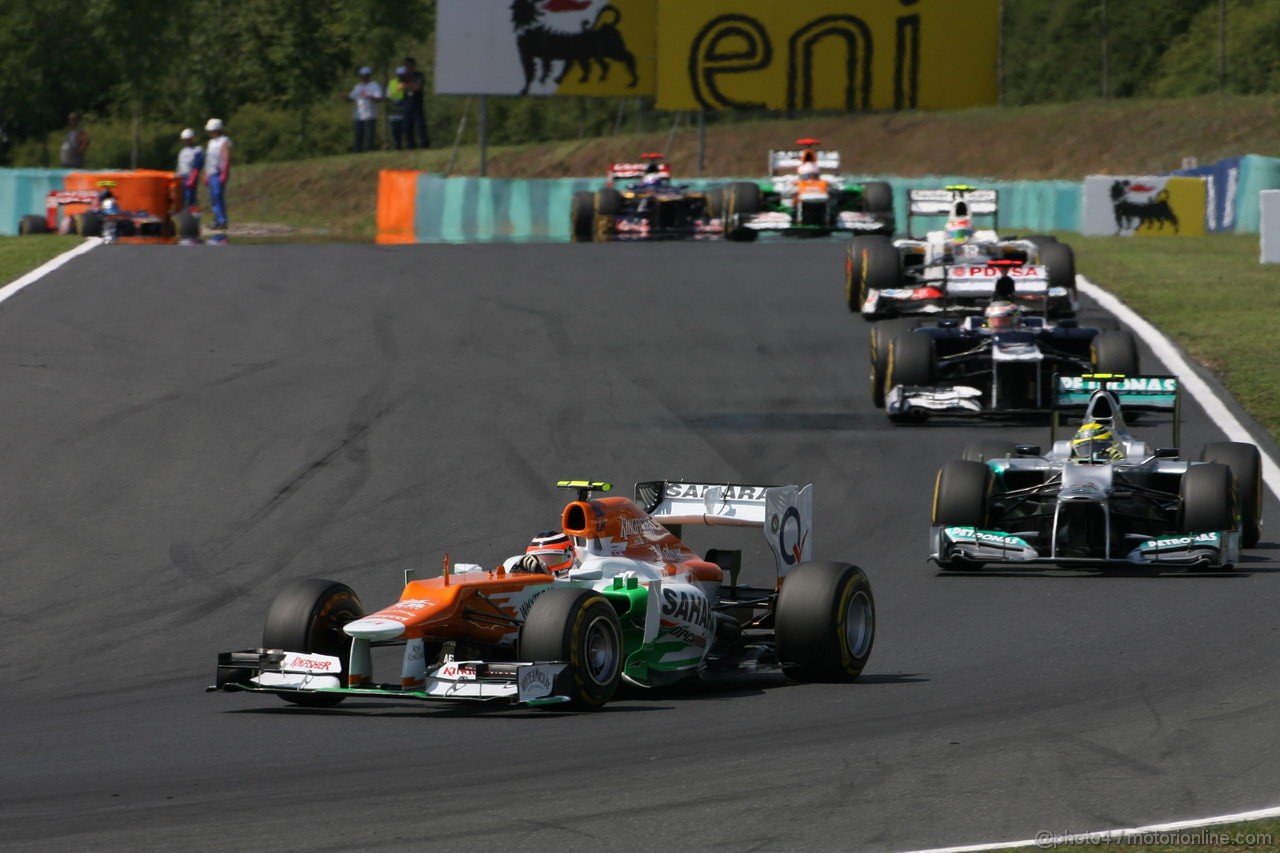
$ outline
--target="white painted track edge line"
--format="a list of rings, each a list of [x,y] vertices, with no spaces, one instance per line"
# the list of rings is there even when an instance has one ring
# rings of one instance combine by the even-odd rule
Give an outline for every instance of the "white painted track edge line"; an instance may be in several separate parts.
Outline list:
[[[39,280],[76,257],[89,251],[101,244],[101,238],[87,238],[84,242],[72,249],[52,259],[41,266],[6,285],[0,289],[0,303],[15,295],[23,289]]]
[[[1112,841],[1147,833],[1166,832],[1280,817],[1280,807],[1269,808],[1234,814],[1201,819],[1188,820],[1130,828],[1082,833],[1045,833],[1034,839],[915,850],[909,853],[967,853],[1014,848],[1030,848],[1047,849],[1055,846],[1086,845],[1100,841]]]
[[[1128,325],[1147,345],[1153,352],[1180,380],[1183,388],[1197,401],[1215,423],[1231,441],[1255,443],[1255,439],[1228,407],[1218,393],[1193,368],[1181,351],[1158,329],[1115,296],[1079,274],[1077,280],[1078,289],[1095,300],[1103,308]],[[1264,483],[1276,497],[1280,499],[1280,467],[1268,453],[1261,452]]]

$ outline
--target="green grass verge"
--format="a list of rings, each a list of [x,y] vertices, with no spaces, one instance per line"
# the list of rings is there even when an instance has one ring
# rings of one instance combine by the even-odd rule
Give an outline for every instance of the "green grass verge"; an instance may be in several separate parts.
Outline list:
[[[1057,844],[1052,842],[1028,848],[1006,848],[996,853],[1010,853],[1035,849],[1052,850],[1056,853],[1096,853],[1100,850],[1115,850],[1127,853],[1245,853],[1249,851],[1274,851],[1280,848],[1280,820],[1267,819],[1258,821],[1194,828],[1147,834],[1129,839],[1079,844]]]
[[[1280,437],[1280,338],[1275,325],[1280,316],[1280,265],[1260,264],[1258,235],[1220,235],[1168,238],[1087,238],[1062,234],[1075,248],[1078,271],[1113,293],[1181,345],[1195,359],[1220,375],[1226,387],[1274,437]]]
[[[42,235],[30,237],[0,237],[0,286],[10,283],[26,273],[38,267],[47,261],[73,248],[81,241],[80,237],[59,235]]]

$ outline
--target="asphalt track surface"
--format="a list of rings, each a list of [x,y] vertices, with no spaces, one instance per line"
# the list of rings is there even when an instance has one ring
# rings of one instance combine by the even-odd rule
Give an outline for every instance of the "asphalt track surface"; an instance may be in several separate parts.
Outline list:
[[[0,663],[0,846],[7,850],[896,850],[1137,825],[1275,806],[1280,799],[1278,537],[1267,530],[1236,573],[1201,576],[1042,571],[943,576],[924,560],[934,472],[977,436],[1046,441],[1044,425],[891,427],[866,394],[867,324],[843,308],[839,241],[729,244],[617,245],[102,247],[0,305],[0,398],[4,415],[0,500],[4,640]],[[870,573],[878,604],[878,634],[868,671],[853,685],[792,685],[773,675],[625,697],[594,715],[349,700],[331,711],[295,709],[269,696],[206,694],[218,651],[256,646],[269,600],[291,578],[316,575],[349,582],[372,608],[395,599],[406,567],[436,571],[442,554],[493,565],[556,520],[564,497],[549,486],[561,477],[648,479],[815,483],[815,558],[854,560]],[[755,581],[764,581],[764,539],[733,531],[695,546],[744,544]],[[1184,446],[1194,453],[1217,433],[1195,404],[1185,407]],[[1274,527],[1280,511],[1269,493],[1264,512]]]

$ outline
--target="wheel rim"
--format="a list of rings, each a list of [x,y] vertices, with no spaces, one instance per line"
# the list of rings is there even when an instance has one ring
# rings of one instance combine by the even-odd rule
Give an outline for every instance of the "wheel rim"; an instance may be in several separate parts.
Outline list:
[[[874,634],[874,613],[870,599],[864,591],[859,590],[850,597],[846,606],[844,616],[844,643],[852,657],[856,659],[864,657],[868,651]]]
[[[587,674],[597,685],[607,685],[612,681],[618,667],[620,643],[620,639],[612,623],[605,616],[597,616],[587,626],[584,636],[583,649]]]

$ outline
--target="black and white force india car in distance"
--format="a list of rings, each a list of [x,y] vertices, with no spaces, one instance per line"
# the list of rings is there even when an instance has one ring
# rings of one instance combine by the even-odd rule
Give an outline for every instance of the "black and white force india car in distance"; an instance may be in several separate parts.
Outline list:
[[[1051,449],[987,440],[969,444],[962,459],[949,461],[940,469],[935,484],[930,537],[931,559],[946,570],[977,569],[986,564],[1048,564],[1063,567],[1143,566],[1200,570],[1226,570],[1239,560],[1241,547],[1255,547],[1260,537],[1262,484],[1260,453],[1255,445],[1235,442],[1207,443],[1197,462],[1180,457],[1177,447],[1153,448],[1130,433],[1121,410],[1173,412],[1175,446],[1180,438],[1178,382],[1174,377],[1137,376],[1125,377],[1058,377]],[[1074,409],[1087,394],[1080,431],[1074,439],[1056,440],[1060,413]]]
[[[883,181],[857,182],[839,173],[841,155],[836,151],[819,151],[817,139],[799,139],[799,150],[769,151],[769,178],[761,182],[733,182],[724,191],[725,237],[737,241],[753,241],[762,231],[794,236],[827,236],[834,232],[892,235],[896,229],[891,186]]]
[[[661,161],[662,154],[642,154],[642,163],[613,163],[609,169],[607,186],[595,192],[575,192],[571,201],[571,238],[574,242],[684,239],[718,236],[723,230],[717,209],[723,194],[721,190],[691,191],[689,185],[672,183],[669,165]]]
[[[934,415],[969,416],[1030,415],[1051,410],[1054,375],[1092,372],[1131,375],[1141,372],[1135,338],[1127,331],[1099,329],[1081,325],[1074,319],[1052,320],[1043,316],[1024,316],[1014,304],[1002,298],[991,303],[983,315],[942,318],[932,321],[921,318],[900,318],[875,324],[870,333],[870,386],[872,399],[895,422],[920,422]],[[1000,287],[1002,297],[1014,288],[1011,279],[1004,278]]]
[[[913,217],[948,217],[947,228],[928,232],[924,238],[912,236],[891,240],[882,236],[855,236],[849,244],[845,266],[847,307],[869,320],[908,315],[979,312],[994,297],[996,280],[1007,274],[1016,284],[1014,299],[1027,310],[1057,318],[1076,315],[1075,263],[1072,248],[1051,236],[1003,237],[998,233],[998,191],[955,185],[939,190],[909,190],[907,232],[912,235]],[[974,217],[990,218],[991,229],[974,230]]]

